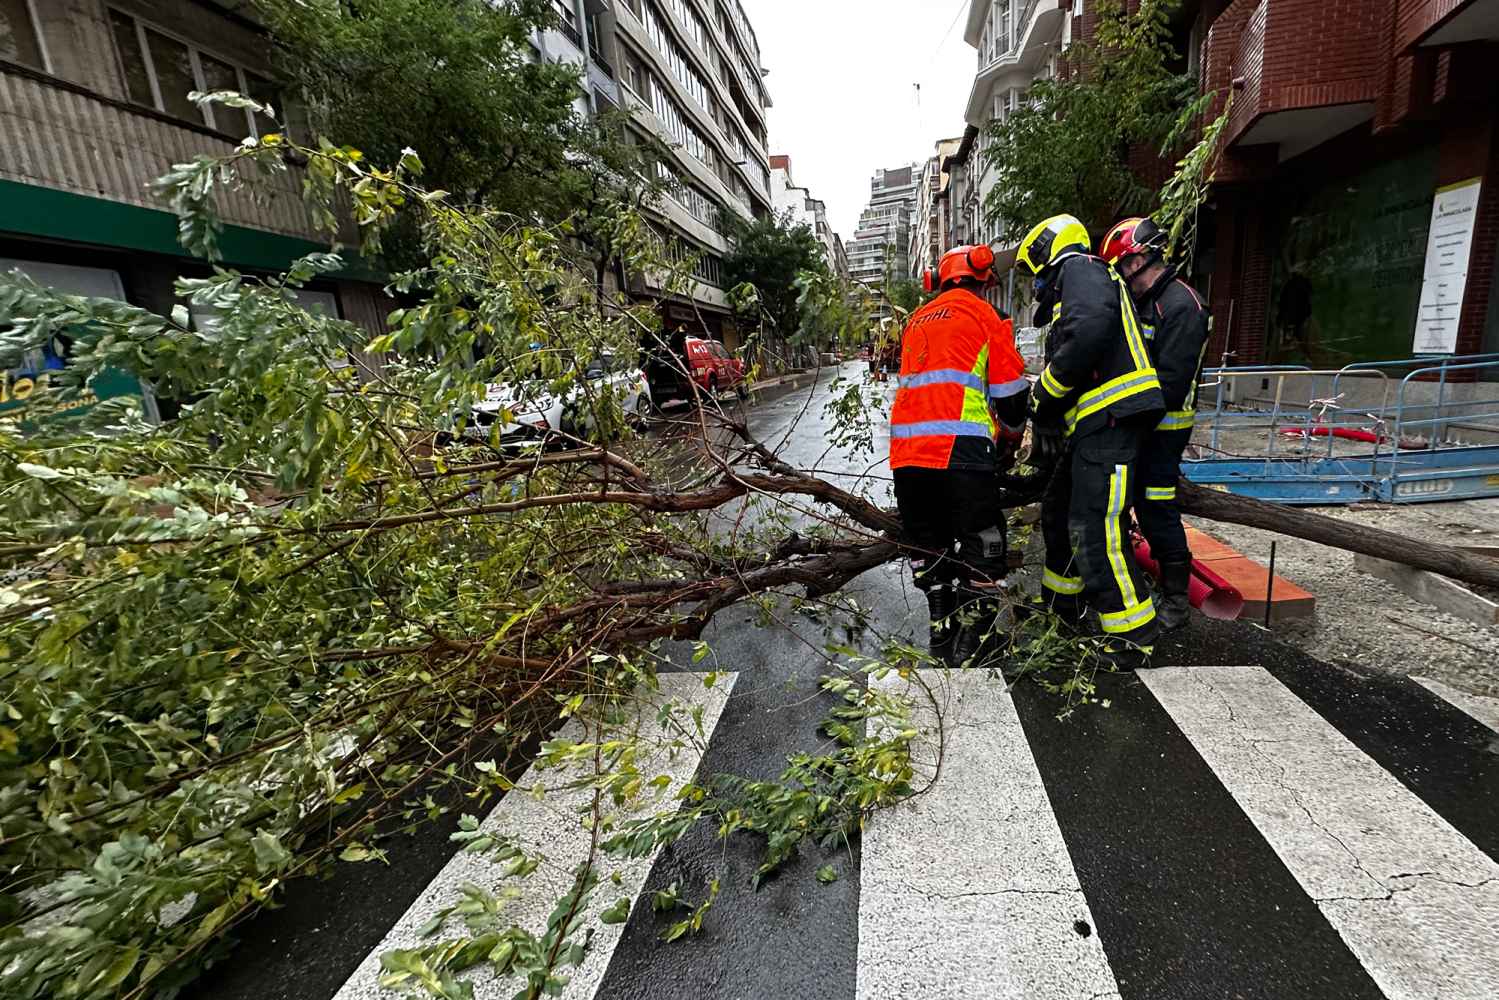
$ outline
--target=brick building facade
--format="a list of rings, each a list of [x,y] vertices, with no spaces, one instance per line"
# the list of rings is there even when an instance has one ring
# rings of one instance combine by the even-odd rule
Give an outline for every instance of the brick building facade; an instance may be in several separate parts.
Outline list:
[[[1202,86],[1218,95],[1214,115],[1233,94],[1226,146],[1203,227],[1202,270],[1216,320],[1212,358],[1233,352],[1233,363],[1304,362],[1325,366],[1412,356],[1428,256],[1433,200],[1438,191],[1479,182],[1466,284],[1456,316],[1456,354],[1499,352],[1499,296],[1491,295],[1499,229],[1499,0],[1206,0],[1196,12]]]

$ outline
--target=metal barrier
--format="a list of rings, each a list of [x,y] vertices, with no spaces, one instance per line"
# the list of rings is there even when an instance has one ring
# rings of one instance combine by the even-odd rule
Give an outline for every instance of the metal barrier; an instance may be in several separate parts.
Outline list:
[[[1499,386],[1489,395],[1475,388],[1470,399],[1453,398],[1455,385],[1494,385],[1484,376],[1499,377],[1499,354],[1439,359],[1432,358],[1360,363],[1333,370],[1315,370],[1302,366],[1248,366],[1205,369],[1202,389],[1216,388],[1212,409],[1199,409],[1198,426],[1213,457],[1185,463],[1184,473],[1193,481],[1238,493],[1289,504],[1331,504],[1373,500],[1399,503],[1499,495]],[[1230,454],[1224,436],[1247,432],[1264,432],[1263,447],[1251,445],[1257,454]],[[1259,406],[1241,406],[1237,385],[1250,378],[1261,381]],[[1453,429],[1492,436],[1493,444],[1453,442]],[[1300,442],[1294,454],[1287,454],[1286,443]],[[1316,438],[1319,448],[1306,447]]]

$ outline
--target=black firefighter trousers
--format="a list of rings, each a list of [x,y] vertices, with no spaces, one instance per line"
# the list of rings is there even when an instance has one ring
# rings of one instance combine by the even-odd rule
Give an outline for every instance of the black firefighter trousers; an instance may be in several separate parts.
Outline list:
[[[1147,440],[1141,462],[1140,489],[1137,493],[1136,518],[1142,533],[1149,544],[1153,558],[1161,565],[1172,563],[1189,563],[1192,558],[1177,499],[1177,488],[1181,473],[1181,461],[1192,435],[1192,428],[1153,431]]]
[[[1074,438],[1043,499],[1041,523],[1046,552],[1042,591],[1048,603],[1066,616],[1077,614],[1085,603],[1097,614],[1103,634],[1143,646],[1151,645],[1158,632],[1155,608],[1130,544],[1129,519],[1146,444],[1151,431],[1149,424],[1136,421],[1104,426],[1082,437]]]

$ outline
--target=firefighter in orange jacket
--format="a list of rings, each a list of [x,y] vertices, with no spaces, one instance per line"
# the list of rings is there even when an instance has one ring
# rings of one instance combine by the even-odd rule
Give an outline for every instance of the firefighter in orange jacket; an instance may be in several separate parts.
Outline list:
[[[962,246],[948,252],[940,262],[936,281],[941,293],[913,314],[904,330],[898,389],[892,410],[890,457],[897,504],[908,541],[918,553],[911,559],[916,586],[927,595],[932,654],[959,664],[973,655],[998,612],[1000,583],[1007,572],[1005,522],[996,502],[995,474],[1010,468],[1023,436],[1030,393],[1022,359],[1015,348],[1012,323],[980,295],[994,281],[994,254],[988,246]],[[961,604],[971,624],[959,630],[956,623]],[[935,284],[927,274],[928,291]]]

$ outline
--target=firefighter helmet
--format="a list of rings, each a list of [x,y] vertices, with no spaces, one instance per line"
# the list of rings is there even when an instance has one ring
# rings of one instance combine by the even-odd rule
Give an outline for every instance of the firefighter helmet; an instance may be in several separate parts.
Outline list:
[[[1083,223],[1074,216],[1065,214],[1052,217],[1040,223],[1030,231],[1018,247],[1016,259],[1037,275],[1069,255],[1090,253],[1090,239]]]
[[[1117,264],[1123,257],[1133,255],[1158,256],[1164,253],[1167,235],[1150,219],[1137,217],[1121,221],[1108,233],[1100,247],[1100,255],[1110,264]]]

